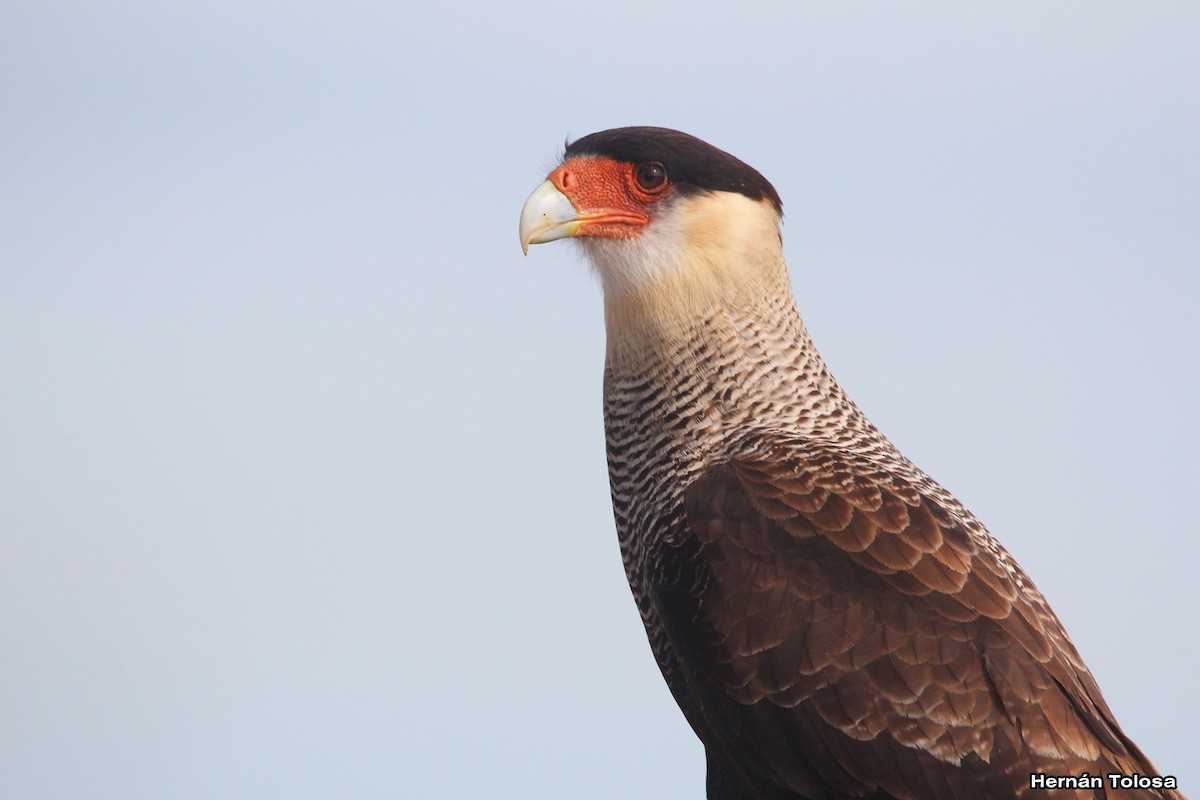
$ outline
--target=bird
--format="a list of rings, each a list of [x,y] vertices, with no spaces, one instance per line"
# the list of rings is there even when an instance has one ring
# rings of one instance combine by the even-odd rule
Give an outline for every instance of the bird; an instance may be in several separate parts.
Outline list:
[[[1176,776],[1161,774],[1121,728],[1059,619],[1019,564],[962,503],[904,456],[870,421],[837,382],[807,332],[794,298],[782,247],[782,201],[775,187],[754,167],[696,137],[664,127],[626,127],[600,131],[567,143],[564,154],[520,211],[521,248],[568,238],[581,247],[601,284],[606,335],[603,393],[606,450],[614,518],[624,566],[655,659],[678,706],[705,749],[708,800],[914,800],[1022,798],[1182,798]]]

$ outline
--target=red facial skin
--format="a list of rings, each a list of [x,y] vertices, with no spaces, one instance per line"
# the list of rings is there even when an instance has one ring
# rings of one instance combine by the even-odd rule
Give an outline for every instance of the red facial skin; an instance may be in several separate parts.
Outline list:
[[[601,157],[585,157],[568,160],[549,174],[548,180],[571,201],[579,213],[580,225],[574,235],[628,239],[636,237],[651,220],[652,207],[671,193],[672,185],[665,173],[660,184],[645,188],[652,183],[644,180],[644,165],[627,163]],[[643,180],[639,180],[639,170],[643,171]]]

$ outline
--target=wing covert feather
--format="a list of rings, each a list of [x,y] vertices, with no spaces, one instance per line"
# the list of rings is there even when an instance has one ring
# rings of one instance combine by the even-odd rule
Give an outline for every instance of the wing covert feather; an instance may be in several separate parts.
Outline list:
[[[700,703],[713,730],[739,730],[710,749],[710,759],[725,758],[768,785],[804,796],[934,798],[1046,796],[1028,789],[1029,773],[1078,774],[1085,769],[1153,773],[1153,767],[1119,729],[1084,664],[1039,593],[986,532],[936,484],[922,485],[878,467],[869,458],[815,442],[778,448],[764,458],[737,460],[710,467],[684,493],[686,525],[696,542],[695,568],[704,573],[693,629],[673,631],[673,639],[693,637],[686,651],[703,654],[695,668],[713,670]],[[663,619],[676,626],[689,617],[664,609]]]

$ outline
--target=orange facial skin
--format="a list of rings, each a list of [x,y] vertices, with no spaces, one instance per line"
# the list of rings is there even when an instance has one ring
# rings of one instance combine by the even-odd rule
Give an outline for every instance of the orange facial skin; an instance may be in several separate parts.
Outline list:
[[[632,164],[599,157],[582,157],[566,161],[548,175],[548,180],[571,201],[579,213],[580,225],[574,235],[629,239],[637,236],[650,221],[653,206],[671,194],[672,185],[661,164]]]

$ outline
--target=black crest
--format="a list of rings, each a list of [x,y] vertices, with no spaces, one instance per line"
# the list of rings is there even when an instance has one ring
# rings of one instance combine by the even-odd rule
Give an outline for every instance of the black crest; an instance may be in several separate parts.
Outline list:
[[[762,174],[732,155],[688,134],[667,128],[638,126],[612,129],[590,134],[566,145],[566,158],[589,155],[601,156],[632,163],[656,161],[664,165],[670,178],[681,192],[712,191],[727,191],[739,193],[755,200],[768,199],[778,212],[782,214],[782,202],[776,190]]]

